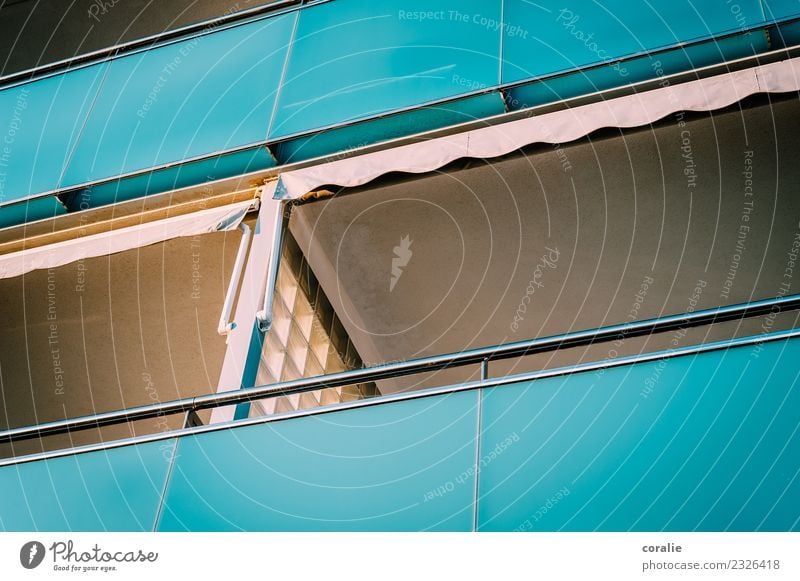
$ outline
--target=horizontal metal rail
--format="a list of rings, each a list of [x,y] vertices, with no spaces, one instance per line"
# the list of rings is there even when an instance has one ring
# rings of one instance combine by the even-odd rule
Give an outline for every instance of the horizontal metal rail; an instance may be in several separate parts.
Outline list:
[[[475,364],[530,355],[563,349],[644,336],[770,314],[791,311],[800,309],[800,294],[745,303],[568,333],[518,342],[360,369],[262,386],[183,399],[12,429],[0,432],[0,443],[18,441],[181,413],[189,414],[201,410],[248,402],[255,400],[399,377]]]
[[[596,371],[656,361],[664,361],[682,356],[697,355],[746,346],[757,346],[761,344],[800,337],[800,328],[786,331],[775,332],[642,354],[577,364],[569,366],[523,373],[495,378],[482,378],[481,380],[388,395],[319,407],[208,425],[188,426],[174,431],[157,433],[15,457],[0,460],[1,467],[109,449],[237,428],[289,420],[302,417],[321,415],[347,410],[365,408],[474,390],[499,387],[550,378],[567,376],[583,372]]]

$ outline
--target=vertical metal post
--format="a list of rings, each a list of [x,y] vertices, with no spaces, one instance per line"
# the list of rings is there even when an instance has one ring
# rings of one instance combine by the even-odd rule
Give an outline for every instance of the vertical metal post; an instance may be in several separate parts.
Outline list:
[[[196,410],[191,409],[186,412],[184,422],[184,428],[190,428],[199,426],[204,424],[200,418],[197,414]]]
[[[489,379],[489,359],[488,357],[481,360],[481,381],[485,381]]]

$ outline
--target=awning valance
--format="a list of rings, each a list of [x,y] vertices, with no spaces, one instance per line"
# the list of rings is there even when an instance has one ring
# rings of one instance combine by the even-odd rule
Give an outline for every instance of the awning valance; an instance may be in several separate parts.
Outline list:
[[[151,222],[69,240],[32,249],[19,251],[0,256],[0,278],[16,277],[36,269],[54,268],[83,259],[103,256],[150,245],[175,238],[235,229],[253,205],[253,200],[245,201]]]
[[[424,173],[433,171],[459,158],[491,158],[504,155],[534,143],[565,143],[585,136],[598,129],[606,127],[631,128],[650,124],[672,113],[683,111],[711,111],[723,108],[754,94],[791,92],[800,90],[800,57],[670,86],[666,80],[660,88],[514,121],[348,158],[281,174],[275,193],[275,199],[296,199],[323,186],[353,187],[362,185],[390,172]]]

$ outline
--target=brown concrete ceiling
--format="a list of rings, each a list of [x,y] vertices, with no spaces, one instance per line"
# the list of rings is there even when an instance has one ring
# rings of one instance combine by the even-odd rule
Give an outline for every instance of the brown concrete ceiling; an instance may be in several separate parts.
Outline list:
[[[226,348],[225,338],[217,334],[217,324],[241,235],[238,230],[187,237],[107,256],[80,261],[50,270],[37,270],[16,278],[0,280],[0,404],[0,428],[24,426],[215,392]],[[48,437],[43,445],[48,449],[181,427],[182,417],[176,416],[102,429],[101,435],[91,430],[68,436]],[[17,455],[42,450],[40,442],[26,441],[16,447]],[[10,453],[7,444],[0,447],[0,456]]]
[[[800,229],[800,166],[792,161],[800,150],[800,108],[795,97],[770,103],[761,98],[713,115],[672,116],[651,129],[606,132],[566,146],[540,146],[499,160],[465,162],[431,176],[398,178],[297,207],[291,227],[365,362],[375,363],[454,351],[655,316],[779,295],[787,264],[787,253]],[[576,353],[540,356],[493,367],[497,373],[569,363],[582,357],[606,358],[611,348],[607,344]],[[738,329],[738,323],[694,331],[681,345],[759,330],[761,319]],[[384,392],[403,386],[437,384],[467,376],[450,373],[434,379],[383,384]],[[411,242],[408,260],[392,288],[392,266],[407,236]],[[648,349],[670,346],[671,336],[650,339]],[[616,351],[639,351],[645,342],[632,342]],[[746,171],[752,170],[752,196],[746,195]],[[724,290],[729,270],[737,270],[728,291]],[[742,226],[747,228],[743,249],[737,247]],[[794,322],[792,314],[774,328]]]

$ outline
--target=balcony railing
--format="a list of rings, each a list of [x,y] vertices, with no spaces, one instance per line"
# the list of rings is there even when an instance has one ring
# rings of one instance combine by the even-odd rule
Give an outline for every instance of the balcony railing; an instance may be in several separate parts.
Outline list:
[[[614,325],[418,359],[232,391],[222,392],[0,431],[0,443],[13,443],[28,439],[75,432],[176,414],[185,414],[185,426],[197,423],[196,414],[200,411],[264,399],[382,380],[477,364],[481,366],[481,381],[377,397],[364,400],[224,424],[187,427],[182,430],[71,449],[65,453],[102,448],[223,428],[233,425],[255,423],[374,405],[524,381],[659,360],[791,338],[800,333],[800,329],[723,341],[580,364],[573,366],[502,377],[490,378],[489,362],[625,339],[640,337],[800,309],[800,294],[797,294]],[[0,466],[64,454],[65,450],[0,461]]]
[[[12,530],[532,530],[704,530],[796,530],[800,524],[800,439],[798,435],[800,328],[503,377],[489,377],[488,361],[795,310],[800,306],[800,295],[794,295],[336,374],[6,431],[0,435],[5,442],[223,405],[296,392],[465,365],[482,365],[481,380],[284,414],[209,425],[6,460],[0,470],[0,528]]]

